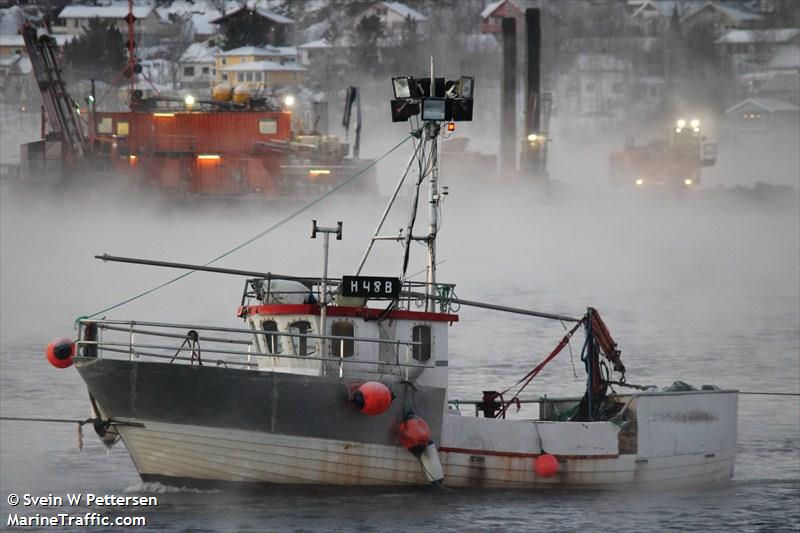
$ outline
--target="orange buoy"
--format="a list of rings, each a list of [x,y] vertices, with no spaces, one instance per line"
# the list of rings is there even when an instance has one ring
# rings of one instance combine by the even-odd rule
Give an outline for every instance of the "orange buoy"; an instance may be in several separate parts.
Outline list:
[[[536,458],[534,462],[534,470],[536,475],[540,477],[546,478],[554,476],[559,472],[559,464],[557,458],[550,454],[544,453]]]
[[[369,415],[377,415],[381,414],[387,410],[394,399],[394,395],[389,387],[379,382],[371,381],[362,384],[351,393],[350,400],[362,413]]]
[[[46,352],[47,360],[54,366],[58,368],[66,368],[72,365],[76,349],[75,343],[71,339],[64,337],[54,338],[46,347]]]
[[[424,451],[431,439],[431,432],[429,427],[423,418],[411,413],[405,419],[400,425],[398,429],[398,436],[401,445],[410,451],[418,458]]]

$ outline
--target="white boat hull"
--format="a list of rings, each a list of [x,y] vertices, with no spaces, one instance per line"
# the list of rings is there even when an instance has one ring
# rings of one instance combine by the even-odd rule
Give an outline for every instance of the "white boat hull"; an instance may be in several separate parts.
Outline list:
[[[146,427],[120,426],[120,432],[138,470],[143,479],[193,485],[218,482],[254,484],[301,484],[367,486],[425,485],[429,483],[417,459],[403,447],[276,435],[260,432],[147,422]],[[452,449],[442,446],[439,451],[444,473],[444,485],[454,487],[511,488],[638,488],[659,490],[710,485],[730,480],[735,460],[735,449],[643,459],[635,455],[584,457],[561,457],[560,472],[553,477],[541,478],[534,473],[533,464],[537,454]]]

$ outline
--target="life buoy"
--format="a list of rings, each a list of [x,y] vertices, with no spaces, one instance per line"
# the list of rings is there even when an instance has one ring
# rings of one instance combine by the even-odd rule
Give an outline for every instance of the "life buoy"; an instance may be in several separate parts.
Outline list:
[[[384,413],[390,406],[395,397],[390,388],[379,382],[371,381],[362,384],[353,391],[350,396],[350,402],[359,409],[362,413],[369,415],[378,415]]]
[[[56,368],[67,368],[73,364],[73,358],[76,352],[76,345],[71,339],[64,337],[58,337],[50,341],[46,348],[46,356],[48,361]]]

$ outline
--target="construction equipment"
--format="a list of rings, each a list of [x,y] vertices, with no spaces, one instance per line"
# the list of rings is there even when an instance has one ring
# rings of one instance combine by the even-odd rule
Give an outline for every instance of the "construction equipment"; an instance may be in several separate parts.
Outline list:
[[[713,166],[716,162],[717,144],[704,142],[699,119],[678,119],[666,138],[652,141],[644,145],[636,145],[630,138],[625,149],[611,154],[609,164],[609,180],[613,185],[643,187],[658,186],[673,188],[695,187],[701,181],[701,168]]]
[[[21,175],[28,178],[41,177],[55,178],[57,181],[63,179],[75,171],[87,153],[87,140],[83,132],[77,106],[67,93],[57,58],[55,40],[48,34],[39,35],[38,29],[30,25],[25,25],[21,30],[37,84],[41,93],[43,105],[42,140],[21,145]],[[46,132],[45,119],[51,132]]]

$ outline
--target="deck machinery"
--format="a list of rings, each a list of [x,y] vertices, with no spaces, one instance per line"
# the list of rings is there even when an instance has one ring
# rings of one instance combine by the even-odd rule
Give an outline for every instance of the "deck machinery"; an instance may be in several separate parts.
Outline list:
[[[611,154],[609,164],[609,180],[613,185],[642,187],[661,186],[678,189],[696,186],[700,183],[702,167],[711,167],[716,163],[717,145],[713,143],[707,143],[702,135],[700,119],[678,119],[666,139],[655,140],[643,145],[637,145],[630,138],[625,149]]]
[[[358,190],[372,192],[376,190],[374,160],[358,158],[359,124],[355,126],[356,135],[352,147],[337,136],[293,127],[293,113],[270,97],[253,97],[241,102],[168,97],[143,98],[141,91],[131,90],[130,110],[119,112],[96,112],[92,103],[84,123],[77,104],[67,93],[58,61],[54,39],[31,26],[25,26],[23,35],[44,104],[42,134],[43,140],[23,145],[21,151],[21,177],[27,180],[44,179],[55,182],[69,183],[77,177],[109,173],[126,177],[137,188],[184,196],[301,195],[312,190],[328,190],[359,173]],[[349,115],[358,99],[358,88],[349,88],[344,125],[349,128]],[[45,118],[51,131],[45,135]]]

